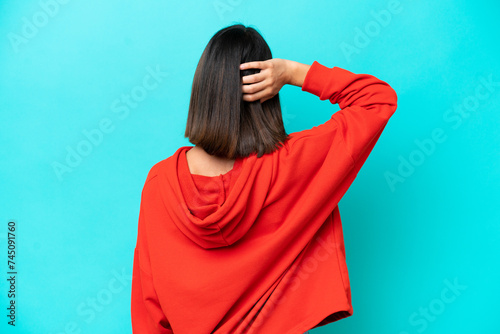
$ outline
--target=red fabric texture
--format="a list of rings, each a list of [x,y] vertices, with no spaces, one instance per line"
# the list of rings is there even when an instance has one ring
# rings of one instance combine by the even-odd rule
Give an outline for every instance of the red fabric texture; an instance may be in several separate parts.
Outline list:
[[[310,129],[291,133],[289,139],[278,149],[259,158],[255,154],[236,160],[232,170],[225,174],[213,177],[190,174],[185,153],[193,146],[182,146],[171,156],[155,164],[149,171],[142,191],[136,245],[134,252],[131,309],[133,333],[217,334],[226,333],[272,333],[297,334],[351,316],[353,312],[341,221],[338,204],[369,155],[397,106],[397,94],[387,83],[367,74],[356,74],[338,67],[329,68],[315,61],[306,75],[302,89],[341,107],[326,122]]]

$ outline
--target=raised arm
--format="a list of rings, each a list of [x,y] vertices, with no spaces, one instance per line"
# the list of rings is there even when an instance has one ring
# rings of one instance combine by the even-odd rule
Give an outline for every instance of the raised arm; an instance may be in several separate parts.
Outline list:
[[[310,65],[284,59],[275,58],[270,60],[249,62],[240,65],[241,70],[256,68],[261,72],[242,77],[243,100],[248,101],[254,101],[259,100],[263,102],[273,97],[286,84],[298,86],[303,90],[318,96],[322,101],[327,99],[333,104],[338,104],[341,110],[332,115],[332,119],[340,130],[347,150],[355,162],[362,157],[366,150],[371,151],[374,145],[385,125],[397,108],[397,95],[393,88],[388,84],[372,75],[366,74],[356,74],[338,67],[329,68],[315,61]]]
[[[311,66],[302,85],[302,90],[309,92],[317,96],[322,100],[328,99],[332,104],[338,104],[341,110],[333,114],[331,118],[336,125],[347,150],[355,163],[361,158],[363,163],[374,146],[389,119],[394,113],[397,107],[397,96],[395,91],[388,83],[368,74],[356,74],[338,67],[329,68],[315,61]]]

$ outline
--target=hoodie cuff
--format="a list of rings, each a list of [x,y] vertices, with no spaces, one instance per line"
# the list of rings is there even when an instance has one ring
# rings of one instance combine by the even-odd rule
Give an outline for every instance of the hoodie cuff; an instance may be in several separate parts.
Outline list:
[[[339,93],[341,92],[359,76],[347,70],[336,66],[332,68],[327,67],[315,61],[314,61],[304,79],[302,87],[302,91],[306,91],[317,96],[322,100],[329,99],[333,105],[334,104],[338,103]]]
[[[325,66],[316,61],[315,60],[310,67],[307,73],[302,86],[302,90],[313,94],[320,97],[323,89],[330,79],[332,75],[329,73],[333,70]]]

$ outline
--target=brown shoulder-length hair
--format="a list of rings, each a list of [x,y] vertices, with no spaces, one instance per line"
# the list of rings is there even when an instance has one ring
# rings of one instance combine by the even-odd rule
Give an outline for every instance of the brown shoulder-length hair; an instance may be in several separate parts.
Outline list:
[[[184,137],[189,138],[189,142],[204,149],[208,154],[223,158],[234,159],[240,157],[247,157],[255,152],[258,157],[272,152],[288,139],[288,135],[285,131],[282,117],[279,94],[262,103],[258,100],[250,102],[242,100],[242,76],[260,72],[259,69],[239,70],[240,63],[268,60],[272,58],[271,50],[262,36],[253,28],[238,24],[219,30],[210,40],[203,53],[197,66],[194,76],[186,128]]]

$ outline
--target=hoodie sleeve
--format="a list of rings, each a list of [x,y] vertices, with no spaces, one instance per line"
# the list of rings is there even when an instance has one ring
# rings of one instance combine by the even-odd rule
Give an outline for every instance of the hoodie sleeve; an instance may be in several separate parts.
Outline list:
[[[341,110],[333,114],[331,118],[327,123],[320,125],[323,129],[319,129],[318,134],[337,127],[339,137],[343,140],[346,150],[355,164],[363,163],[367,151],[371,151],[389,119],[394,113],[397,107],[397,96],[395,91],[385,82],[367,74],[355,74],[347,70],[338,67],[328,68],[314,60],[309,70],[302,86],[302,90],[314,94],[322,100],[328,99],[332,104],[338,104]],[[315,129],[303,131],[302,135],[314,134]],[[327,148],[327,145],[322,145]]]
[[[292,201],[296,203],[300,201],[303,209],[307,208],[314,212],[319,210],[332,211],[348,189],[370,153],[397,106],[397,96],[394,90],[385,82],[371,75],[365,74],[356,74],[338,67],[329,68],[314,61],[306,75],[301,90],[314,94],[322,100],[328,99],[332,104],[338,104],[341,109],[333,114],[329,120],[322,124],[307,130],[291,133],[286,150],[280,158],[286,172],[281,177],[280,194],[292,192]]]
[[[139,215],[138,234],[136,246],[134,252],[132,283],[131,310],[131,316],[133,333],[142,334],[142,333],[155,334],[172,334],[173,332],[168,321],[161,308],[158,299],[153,282],[152,275],[149,269],[149,263],[144,230],[144,222],[142,208]]]

